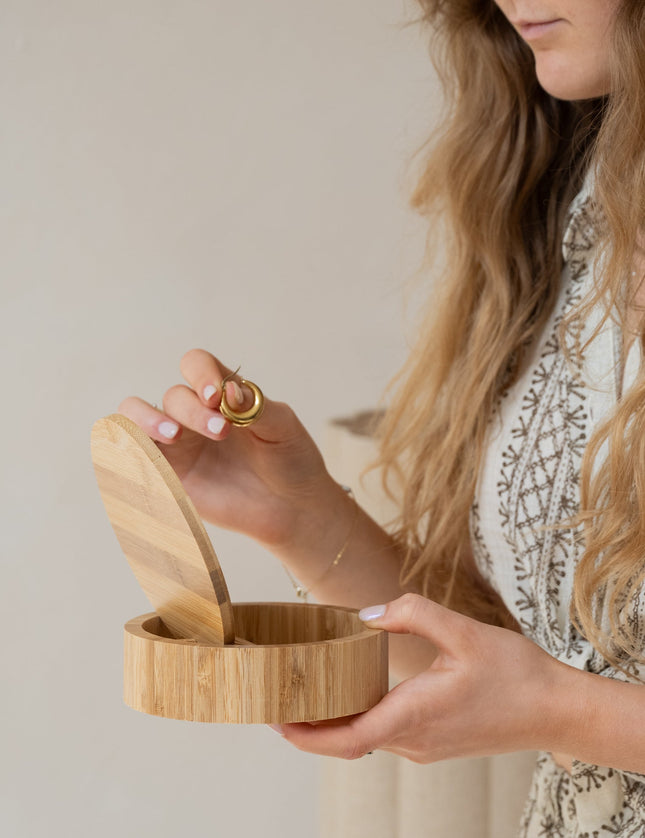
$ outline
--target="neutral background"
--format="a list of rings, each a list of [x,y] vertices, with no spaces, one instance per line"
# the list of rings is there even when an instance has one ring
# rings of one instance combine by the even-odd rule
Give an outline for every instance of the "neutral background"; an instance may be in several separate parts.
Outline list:
[[[424,40],[417,29],[401,25],[417,11],[412,0],[246,0],[243,4],[221,0],[0,0],[0,249],[2,308],[2,638],[0,833],[8,838],[119,838],[129,836],[240,835],[299,836],[316,834],[319,758],[298,753],[264,727],[204,726],[146,717],[124,707],[121,698],[121,623],[149,608],[117,546],[96,491],[89,455],[90,425],[132,392],[155,402],[178,377],[178,359],[190,346],[206,346],[259,383],[271,397],[290,400],[319,441],[327,418],[373,405],[405,356],[403,287],[423,256],[423,225],[408,211],[409,161],[431,126],[438,99]],[[293,599],[293,592],[277,564],[253,545],[230,534],[211,532],[234,600]]]

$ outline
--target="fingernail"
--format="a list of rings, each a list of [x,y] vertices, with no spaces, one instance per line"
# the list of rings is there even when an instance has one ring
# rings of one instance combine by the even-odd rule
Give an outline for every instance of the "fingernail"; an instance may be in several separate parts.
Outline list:
[[[386,609],[386,605],[376,605],[361,609],[358,616],[362,621],[367,622],[383,617]]]
[[[213,396],[214,396],[217,391],[217,386],[210,384],[204,388],[203,393],[204,400],[208,401]]]
[[[281,735],[284,735],[284,729],[281,725],[275,724],[269,724],[268,727],[270,728]]]
[[[226,424],[226,420],[224,418],[221,414],[216,414],[209,419],[207,425],[209,431],[214,434],[218,434],[222,431]]]
[[[244,397],[241,389],[237,382],[232,381],[227,383],[227,392],[231,401],[237,406],[241,406],[244,400]]]
[[[179,430],[179,426],[172,422],[168,421],[164,421],[159,424],[158,429],[161,435],[168,439],[173,439],[177,434]]]

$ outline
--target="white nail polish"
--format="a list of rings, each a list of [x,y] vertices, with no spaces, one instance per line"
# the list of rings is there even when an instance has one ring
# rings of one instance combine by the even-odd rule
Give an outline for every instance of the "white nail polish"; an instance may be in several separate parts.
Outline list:
[[[204,388],[203,393],[203,397],[207,402],[217,391],[217,387],[211,384],[209,384]]]
[[[222,415],[216,414],[208,420],[207,426],[209,431],[214,434],[220,434],[226,424],[226,421]]]
[[[179,430],[179,426],[172,422],[168,421],[164,421],[159,424],[158,429],[161,435],[168,439],[173,439],[177,434]]]
[[[359,617],[362,621],[366,622],[380,618],[385,614],[386,606],[384,605],[377,605],[365,608],[359,611]]]

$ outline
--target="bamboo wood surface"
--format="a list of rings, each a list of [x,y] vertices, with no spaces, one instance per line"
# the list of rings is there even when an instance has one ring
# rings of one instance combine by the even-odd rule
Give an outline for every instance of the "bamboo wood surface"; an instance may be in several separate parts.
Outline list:
[[[95,422],[92,432],[92,457],[98,484],[107,513],[122,548],[136,577],[158,615],[175,636],[211,643],[232,643],[236,635],[229,594],[218,560],[201,520],[174,471],[157,446],[134,422],[117,413]]]
[[[124,699],[129,706],[149,714],[194,721],[240,723],[277,723],[323,720],[362,712],[377,703],[388,690],[387,633],[366,628],[352,609],[300,603],[256,603],[232,605],[216,555],[193,505],[163,453],[136,424],[116,413],[95,423],[92,434],[92,455],[97,479],[106,510],[129,564],[156,611],[128,622],[125,627],[124,654]]]
[[[126,704],[142,712],[171,718],[207,722],[246,723],[281,723],[324,720],[363,712],[380,700],[388,689],[387,636],[385,632],[365,628],[354,611],[338,607],[293,603],[245,603],[233,605],[236,624],[241,635],[257,645],[239,646],[218,646],[171,638],[162,621],[154,614],[147,614],[128,622],[125,627],[124,697]]]

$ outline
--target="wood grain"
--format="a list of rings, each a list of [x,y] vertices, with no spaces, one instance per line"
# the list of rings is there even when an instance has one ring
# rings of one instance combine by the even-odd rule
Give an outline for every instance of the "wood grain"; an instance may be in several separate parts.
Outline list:
[[[234,643],[235,627],[229,594],[218,560],[200,518],[176,474],[157,446],[134,422],[117,413],[96,421],[92,431],[92,457],[98,484],[107,513],[121,546],[136,577],[157,613],[175,636],[216,644]]]
[[[233,605],[235,622],[241,636],[255,644],[248,646],[217,646],[169,637],[167,629],[156,614],[147,614],[130,621],[125,626],[124,700],[128,705],[142,712],[171,718],[205,722],[248,723],[281,723],[324,720],[366,711],[384,696],[388,687],[387,634],[383,631],[367,629],[353,610],[338,607],[295,603],[244,603]]]
[[[366,628],[352,609],[300,603],[253,603],[232,605],[217,558],[199,517],[172,468],[159,449],[136,424],[117,414],[98,420],[92,431],[92,455],[97,479],[108,516],[133,571],[156,611],[128,622],[125,627],[124,656],[124,699],[129,706],[150,714],[193,721],[239,723],[281,723],[335,718],[365,711],[383,698],[388,686],[387,633]]]

